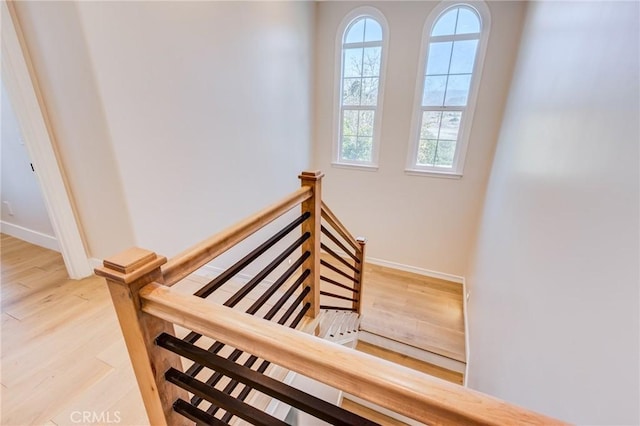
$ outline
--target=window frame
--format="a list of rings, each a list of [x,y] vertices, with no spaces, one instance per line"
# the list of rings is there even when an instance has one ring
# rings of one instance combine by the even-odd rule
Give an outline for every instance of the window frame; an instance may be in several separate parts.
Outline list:
[[[384,92],[389,39],[389,30],[387,20],[380,10],[370,6],[361,6],[348,13],[341,22],[336,32],[335,51],[334,96],[333,109],[333,133],[332,166],[337,167],[372,171],[376,171],[378,167],[382,121],[382,114],[384,99]],[[381,56],[380,68],[378,78],[378,87],[377,106],[365,109],[375,111],[372,138],[372,148],[371,161],[357,161],[341,159],[341,131],[342,127],[341,118],[343,107],[342,103],[343,77],[342,73],[344,52],[344,39],[348,28],[357,20],[364,18],[375,19],[382,29]]]
[[[424,24],[418,69],[409,143],[405,173],[411,175],[423,175],[448,178],[462,178],[469,142],[486,53],[491,24],[491,18],[487,5],[481,1],[442,1],[431,11]],[[457,106],[443,107],[441,111],[463,111],[452,167],[450,168],[439,166],[418,165],[418,151],[423,109],[422,102],[424,90],[426,67],[431,42],[437,42],[464,39],[466,35],[455,36],[451,35],[441,36],[431,36],[432,32],[436,22],[446,13],[450,10],[461,6],[472,9],[476,12],[480,20],[480,30],[476,54],[466,106],[462,107]]]

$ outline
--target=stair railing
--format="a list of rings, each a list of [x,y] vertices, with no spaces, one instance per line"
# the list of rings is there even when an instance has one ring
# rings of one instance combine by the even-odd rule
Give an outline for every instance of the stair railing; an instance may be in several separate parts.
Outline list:
[[[309,377],[416,420],[430,424],[558,424],[555,420],[485,395],[301,332],[293,329],[304,315],[314,316],[319,312],[322,256],[343,257],[341,251],[352,259],[355,295],[350,309],[361,309],[364,244],[355,239],[321,201],[321,172],[304,172],[300,175],[302,187],[279,202],[169,260],[148,250],[133,248],[106,260],[95,273],[106,278],[150,422],[154,425],[228,424],[233,415],[255,424],[284,424],[278,420],[244,402],[249,393],[258,391],[333,424],[376,424],[370,421],[271,379],[263,374],[270,363]],[[293,208],[301,204],[301,215],[282,230],[193,294],[185,294],[173,285]],[[215,303],[205,298],[264,252],[273,241],[297,228],[301,228],[301,236],[223,304]],[[237,309],[241,299],[251,292],[275,267],[296,250],[302,251],[298,260],[243,312]],[[327,251],[329,245],[321,243],[322,219],[341,237],[344,247]],[[287,290],[263,317],[255,315],[278,289],[292,282]],[[232,381],[221,391],[214,387],[222,374]],[[186,328],[189,332],[182,340],[175,337],[175,325]],[[200,336],[213,339],[214,344],[207,348],[198,347]],[[220,348],[226,345],[235,349],[225,358],[219,355]],[[355,258],[346,252],[347,245],[351,246]],[[220,408],[227,412],[222,415],[214,416]],[[185,371],[183,361],[193,362]],[[244,387],[239,393],[233,389],[240,384]],[[249,356],[242,364],[240,356]]]
[[[366,239],[361,237],[355,238],[323,201],[321,207],[321,216],[324,222],[321,227],[320,247],[323,255],[320,261],[320,274],[319,278],[329,289],[320,291],[321,300],[331,300],[325,304],[321,304],[320,309],[328,309],[349,310],[362,314],[362,308],[364,263]]]

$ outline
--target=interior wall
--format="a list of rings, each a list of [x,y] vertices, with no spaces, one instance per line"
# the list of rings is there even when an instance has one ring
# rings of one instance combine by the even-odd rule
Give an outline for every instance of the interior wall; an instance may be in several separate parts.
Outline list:
[[[274,202],[299,186],[297,175],[309,166],[311,131],[311,76],[315,5],[310,2],[80,2],[78,9],[115,153],[124,185],[124,191],[138,245],[170,256]]]
[[[461,179],[408,175],[404,171],[406,163],[422,33],[425,21],[437,2],[419,2],[409,1],[375,2],[374,6],[384,14],[389,24],[389,44],[380,147],[379,169],[374,172],[332,167],[335,56],[335,43],[338,26],[347,13],[365,3],[342,1],[338,2],[320,2],[317,7],[315,149],[315,165],[326,173],[324,192],[328,204],[353,232],[368,238],[368,256],[433,271],[461,276],[465,275],[474,236],[507,94],[525,10],[525,2],[489,2],[492,24],[469,145],[464,175]]]
[[[43,241],[52,242],[55,249],[55,234],[48,216],[36,175],[31,166],[19,125],[6,90],[1,83],[1,134],[0,138],[1,146],[1,196],[2,205],[1,209],[2,231],[14,235],[15,226],[22,228],[16,231],[32,235],[31,241],[40,241],[39,237],[45,237]]]
[[[83,232],[89,255],[98,258],[110,256],[134,244],[134,238],[116,162],[100,99],[96,91],[94,73],[87,55],[87,48],[74,2],[14,2],[16,12],[23,31],[28,52],[33,64],[56,147],[71,193]]]
[[[472,294],[469,303],[470,350],[469,386],[576,424],[639,424],[639,413],[639,214],[639,75],[640,8],[638,2],[531,2],[511,92],[494,162],[471,274],[467,282]]]
[[[171,256],[287,194],[299,186],[297,175],[310,165],[314,17],[315,3],[309,2],[22,2],[15,4],[42,89],[63,166],[67,174],[92,257],[108,257],[134,244]]]

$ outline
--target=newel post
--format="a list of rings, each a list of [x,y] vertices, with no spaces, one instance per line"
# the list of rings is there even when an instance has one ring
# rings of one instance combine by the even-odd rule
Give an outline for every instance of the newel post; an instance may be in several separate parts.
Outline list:
[[[356,240],[360,246],[360,250],[356,254],[357,259],[358,257],[359,262],[357,266],[357,271],[355,274],[355,284],[354,289],[358,291],[357,296],[357,302],[353,302],[353,308],[356,309],[359,315],[362,315],[363,299],[363,291],[364,287],[363,285],[363,281],[365,262],[365,254],[366,238],[362,237],[358,237]]]
[[[171,384],[164,379],[164,373],[171,367],[183,371],[179,356],[154,345],[155,337],[164,332],[175,335],[173,324],[142,312],[138,291],[149,282],[162,282],[160,266],[167,261],[165,257],[159,256],[150,251],[138,248],[131,248],[120,254],[104,260],[103,266],[95,269],[96,275],[106,278],[107,283],[143,399],[150,424],[154,425],[186,425],[190,423],[186,418],[174,412],[172,406],[177,397],[188,400],[187,392]]]
[[[304,242],[302,246],[302,252],[309,251],[310,255],[303,264],[303,269],[309,269],[310,273],[309,278],[311,285],[311,291],[305,299],[305,303],[310,303],[311,307],[307,315],[314,318],[318,315],[320,307],[320,260],[321,248],[320,244],[321,232],[321,209],[322,201],[321,182],[324,175],[321,171],[303,171],[299,176],[301,182],[301,186],[307,186],[311,187],[313,193],[312,197],[301,204],[302,213],[309,212],[311,216],[302,224],[302,233],[309,232],[311,237]]]

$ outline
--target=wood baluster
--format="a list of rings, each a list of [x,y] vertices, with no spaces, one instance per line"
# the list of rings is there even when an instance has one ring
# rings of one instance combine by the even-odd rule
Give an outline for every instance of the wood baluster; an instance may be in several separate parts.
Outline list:
[[[354,277],[356,279],[354,287],[358,292],[357,298],[357,302],[353,302],[353,308],[356,309],[359,315],[362,315],[363,291],[363,281],[365,261],[365,254],[366,238],[362,237],[358,237],[356,240],[360,246],[360,250],[357,252],[357,256],[360,262],[355,265],[358,269]]]
[[[307,239],[302,246],[302,252],[309,251],[310,255],[304,263],[303,269],[310,269],[309,283],[312,290],[305,300],[305,303],[309,303],[311,307],[308,312],[309,317],[314,318],[318,315],[320,308],[320,262],[321,248],[320,244],[321,232],[321,207],[322,203],[321,184],[323,173],[319,171],[303,171],[299,176],[302,187],[310,187],[313,192],[312,197],[301,203],[302,213],[308,212],[312,215],[302,224],[302,233],[310,232],[311,238]]]
[[[183,371],[179,356],[155,345],[155,338],[162,333],[175,335],[173,324],[140,311],[139,290],[150,282],[162,282],[161,265],[166,264],[166,258],[144,249],[132,248],[103,261],[103,266],[95,269],[96,274],[106,279],[141,393],[149,420],[152,425],[185,425],[192,424],[189,420],[173,410],[173,403],[179,398],[188,399],[187,392],[166,381],[163,374],[171,367]]]

